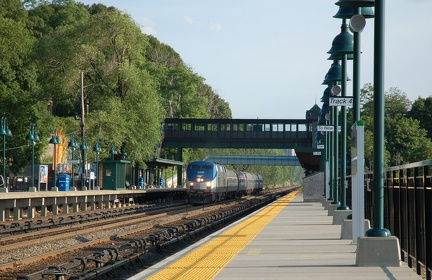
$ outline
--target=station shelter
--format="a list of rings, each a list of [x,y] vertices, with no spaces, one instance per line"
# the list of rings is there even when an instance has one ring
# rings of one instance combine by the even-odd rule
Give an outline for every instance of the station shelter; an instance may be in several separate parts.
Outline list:
[[[146,187],[170,188],[174,188],[182,186],[183,182],[182,176],[178,176],[178,174],[182,174],[182,168],[185,162],[179,161],[160,158],[155,158],[145,162],[147,168],[145,169],[138,170],[139,174],[138,178],[143,178],[144,183]],[[177,173],[176,170],[176,166],[177,168]],[[165,179],[169,178],[169,180]]]
[[[131,162],[126,160],[111,160],[109,161],[105,161],[101,162],[102,166],[101,172],[102,182],[102,188],[106,190],[122,190],[127,188],[126,171]]]

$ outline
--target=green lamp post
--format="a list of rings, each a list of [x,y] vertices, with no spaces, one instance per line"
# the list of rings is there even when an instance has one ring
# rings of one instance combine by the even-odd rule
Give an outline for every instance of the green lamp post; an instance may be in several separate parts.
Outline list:
[[[58,187],[57,186],[57,152],[56,148],[58,144],[62,144],[61,143],[59,139],[56,134],[56,132],[54,132],[51,139],[50,139],[49,143],[54,145],[53,163],[53,167],[52,168],[54,171],[54,188]]]
[[[116,150],[114,142],[112,142],[112,146],[109,153],[110,153],[112,160],[114,160],[114,156],[117,154],[117,150]]]
[[[96,156],[96,187],[100,187],[98,186],[99,178],[99,155],[102,151],[101,147],[99,143],[99,139],[97,139],[94,147],[93,150],[95,152]]]
[[[384,47],[384,30],[385,32],[384,18],[385,0],[340,0],[335,4],[342,7],[374,7],[375,11],[374,38],[374,113],[374,131],[373,146],[374,156],[373,179],[371,186],[373,193],[373,208],[374,206],[372,228],[366,231],[366,235],[370,237],[386,237],[391,236],[391,232],[384,227],[384,106]]]
[[[34,150],[35,142],[37,142],[41,140],[35,131],[35,125],[34,123],[30,123],[30,130],[26,137],[26,140],[31,141],[32,149],[32,187],[35,188],[34,181],[34,177],[35,172],[34,167]]]
[[[362,28],[358,26],[363,24],[360,22],[362,17],[365,19],[374,17],[374,12],[371,6],[360,6],[361,4],[365,4],[369,5],[369,1],[356,1],[356,3],[345,3],[345,5],[350,4],[356,6],[339,6],[339,11],[332,17],[343,19],[351,19],[350,24],[350,29],[353,33],[354,45],[353,50],[354,52],[352,56],[353,62],[353,112],[354,122],[360,119],[360,61],[361,51],[360,47],[361,43],[361,36]],[[348,54],[347,60],[351,58],[348,57],[352,54]],[[342,1],[343,5],[346,1]],[[337,1],[336,5],[340,5]]]
[[[347,78],[346,74],[346,70],[347,54],[353,54],[353,36],[348,31],[348,27],[346,23],[346,19],[343,20],[341,27],[341,33],[336,36],[333,41],[331,49],[327,52],[330,54],[334,54],[341,55],[342,59],[342,67],[341,71],[342,75],[341,84],[341,89],[342,97],[346,97],[346,82]],[[347,148],[347,111],[346,106],[341,106],[341,163],[340,168],[341,172],[340,181],[340,199],[341,197],[340,206],[336,209],[341,210],[348,210],[349,208],[346,204],[346,174],[347,162],[346,158]]]
[[[384,0],[379,1],[377,0],[375,4],[374,47],[374,121],[374,160],[373,175],[372,190],[374,193],[374,201],[373,224],[371,229],[367,230],[366,235],[370,237],[386,237],[391,236],[391,232],[388,229],[384,228],[384,107],[385,109],[384,90]]]
[[[82,144],[80,145],[80,149],[82,152],[82,163],[81,182],[81,186],[82,190],[85,190],[85,181],[87,177],[87,171],[86,152],[89,148],[86,142],[85,138],[83,139],[82,140]]]
[[[331,175],[332,181],[332,190],[333,202],[330,204],[340,204],[339,197],[338,179],[339,175],[338,170],[339,163],[338,132],[339,123],[338,116],[338,111],[336,106],[332,106],[330,116],[331,114],[331,125],[333,126],[332,149],[332,161]],[[326,85],[337,85],[342,79],[342,68],[338,60],[335,60],[326,75],[323,84]]]
[[[325,186],[324,188],[325,192],[325,196],[327,200],[334,200],[331,196],[331,185],[328,183],[332,181],[330,167],[330,147],[331,147],[329,139],[329,132],[324,132],[324,154],[325,176]],[[321,109],[321,113],[318,122],[319,125],[328,125],[328,123],[330,112],[329,100],[331,88],[331,85],[327,85],[329,86],[324,90],[323,96],[321,98],[321,102],[324,102]]]
[[[72,151],[71,158],[73,162],[74,159],[75,149],[78,148],[79,148],[79,146],[75,139],[75,134],[72,134],[72,139],[69,141],[68,146]],[[74,164],[72,161],[71,170],[71,184],[73,188],[74,186],[74,180],[75,176],[74,171]]]
[[[8,126],[8,122],[6,117],[2,117],[1,120],[0,136],[1,134],[3,137],[3,171],[2,175],[4,180],[4,189],[8,190],[7,189],[6,170],[6,137],[11,137],[12,135],[11,131]]]

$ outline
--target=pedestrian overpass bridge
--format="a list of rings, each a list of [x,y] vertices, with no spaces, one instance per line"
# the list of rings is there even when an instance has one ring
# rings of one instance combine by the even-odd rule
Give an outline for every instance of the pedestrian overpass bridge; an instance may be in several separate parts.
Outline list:
[[[287,156],[284,160],[278,159],[282,166],[289,162],[293,165],[297,163],[303,167],[307,173],[315,172],[320,170],[321,157],[319,152],[316,148],[316,144],[314,137],[317,127],[316,122],[317,118],[307,118],[305,119],[165,119],[162,126],[163,140],[161,144],[162,148],[178,148],[178,156],[177,160],[182,161],[182,148],[224,148],[247,149],[294,149],[297,158],[297,162]],[[261,163],[265,164],[264,159],[260,159]],[[238,161],[247,159],[237,158]],[[276,158],[272,160],[275,164]],[[270,163],[269,158],[266,163]]]

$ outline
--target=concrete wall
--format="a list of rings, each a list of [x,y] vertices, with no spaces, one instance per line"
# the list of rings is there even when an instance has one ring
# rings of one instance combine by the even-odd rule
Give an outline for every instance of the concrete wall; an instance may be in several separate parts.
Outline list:
[[[317,172],[304,178],[302,186],[303,190],[303,197],[305,202],[317,202],[321,201],[321,199],[324,193],[324,172]]]

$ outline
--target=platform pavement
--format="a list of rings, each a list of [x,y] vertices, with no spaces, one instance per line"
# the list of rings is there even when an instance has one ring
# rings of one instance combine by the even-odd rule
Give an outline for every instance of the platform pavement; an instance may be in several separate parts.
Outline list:
[[[340,239],[341,225],[332,225],[333,219],[319,202],[304,202],[301,192],[273,219],[256,235],[254,239],[228,262],[213,279],[222,280],[233,279],[294,279],[298,280],[307,279],[337,280],[342,279],[359,280],[369,279],[373,280],[388,279],[404,280],[409,279],[422,279],[403,262],[400,267],[355,267],[356,257],[356,244],[351,244],[351,240]],[[148,269],[138,277],[132,279],[144,279],[156,272],[162,270],[177,259],[190,253],[194,248],[189,248]],[[233,225],[212,235],[192,247],[198,247],[235,226]],[[204,272],[199,279],[207,279]]]

